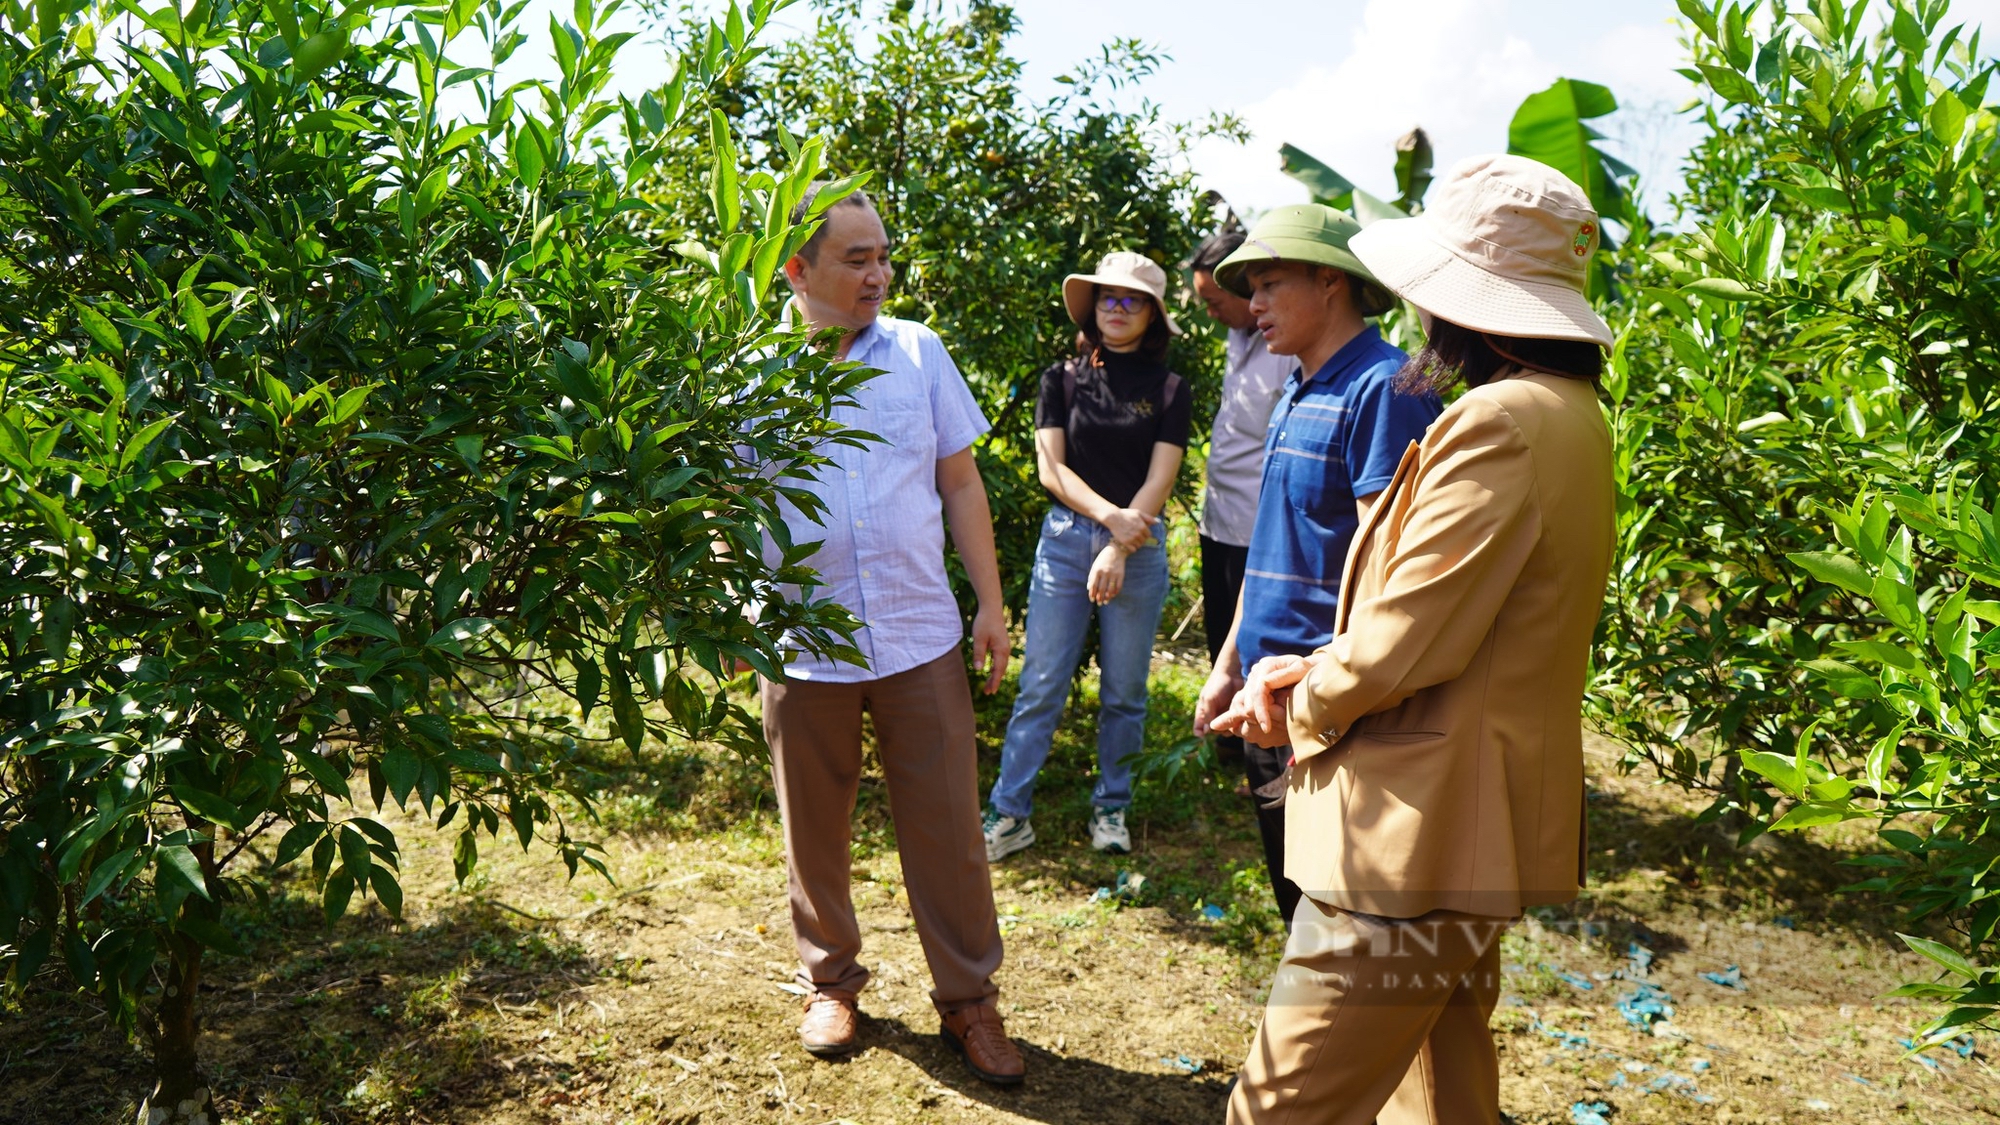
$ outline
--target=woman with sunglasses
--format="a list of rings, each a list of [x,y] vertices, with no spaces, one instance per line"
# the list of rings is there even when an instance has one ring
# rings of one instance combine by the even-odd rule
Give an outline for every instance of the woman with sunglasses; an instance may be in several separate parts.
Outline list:
[[[1164,363],[1170,337],[1180,332],[1164,308],[1167,276],[1159,265],[1139,254],[1119,251],[1103,258],[1095,274],[1069,276],[1062,287],[1067,313],[1081,329],[1085,344],[1077,356],[1042,373],[1037,412],[1036,446],[1040,480],[1054,501],[1043,525],[1032,579],[1020,689],[1004,741],[1001,767],[983,820],[989,860],[998,860],[1035,842],[1030,818],[1034,783],[1047,755],[1095,613],[1099,627],[1100,703],[1097,742],[1099,777],[1092,796],[1091,843],[1099,851],[1122,853],[1131,849],[1124,811],[1131,798],[1131,756],[1142,748],[1152,648],[1169,583],[1160,515],[1183,459],[1190,424],[1189,389]]]

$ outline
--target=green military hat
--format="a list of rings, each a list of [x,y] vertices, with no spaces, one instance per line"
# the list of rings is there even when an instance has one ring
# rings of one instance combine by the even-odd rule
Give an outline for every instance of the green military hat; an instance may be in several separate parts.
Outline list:
[[[1214,278],[1224,288],[1245,298],[1251,294],[1245,269],[1257,262],[1291,261],[1328,266],[1349,274],[1362,283],[1355,287],[1356,304],[1363,316],[1377,316],[1394,307],[1395,299],[1376,279],[1373,274],[1348,248],[1349,240],[1363,229],[1355,219],[1340,210],[1317,204],[1303,204],[1273,209],[1257,221],[1241,246],[1215,267]]]

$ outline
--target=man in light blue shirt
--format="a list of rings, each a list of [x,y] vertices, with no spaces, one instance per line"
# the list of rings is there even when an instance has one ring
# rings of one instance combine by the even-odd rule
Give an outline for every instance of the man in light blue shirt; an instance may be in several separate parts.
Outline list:
[[[944,545],[946,525],[980,602],[972,626],[974,665],[987,668],[986,691],[996,689],[1009,657],[1009,645],[988,502],[970,447],[989,427],[939,338],[925,326],[878,315],[892,276],[885,229],[867,197],[856,193],[831,206],[818,232],[784,268],[794,294],[793,310],[816,331],[839,330],[839,356],[878,371],[833,420],[884,439],[859,447],[831,444],[817,452],[828,459],[803,486],[824,505],[817,520],[789,507],[785,518],[792,542],[819,545],[805,562],[820,574],[819,595],[846,607],[862,624],[854,640],[865,666],[795,651],[783,681],[762,681],[763,720],[784,829],[792,923],[808,996],[801,1045],[822,1058],[846,1054],[858,1047],[858,994],[868,980],[850,890],[851,819],[862,769],[862,714],[872,717],[912,912],[931,972],[943,1035],[980,1078],[1001,1085],[1021,1082],[1024,1062],[1002,1028],[993,978],[1003,956],[981,829],[972,702],[961,645],[965,630],[947,576]]]

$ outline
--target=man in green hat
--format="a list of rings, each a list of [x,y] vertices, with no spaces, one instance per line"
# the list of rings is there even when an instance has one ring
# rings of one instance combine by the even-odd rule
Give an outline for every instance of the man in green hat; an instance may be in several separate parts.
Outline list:
[[[1215,267],[1215,281],[1250,301],[1250,310],[1271,354],[1294,357],[1298,364],[1279,397],[1267,430],[1262,485],[1233,626],[1223,643],[1195,711],[1195,733],[1207,734],[1209,722],[1227,711],[1253,665],[1265,656],[1309,654],[1331,638],[1347,549],[1373,498],[1388,485],[1405,451],[1442,411],[1435,395],[1400,393],[1392,383],[1408,357],[1383,339],[1366,318],[1388,311],[1395,302],[1346,246],[1360,224],[1334,208],[1310,204],[1274,209],[1256,224],[1240,248]],[[1288,926],[1301,892],[1284,874],[1284,816],[1278,787],[1289,756],[1285,750],[1245,746],[1245,764],[1273,888]]]

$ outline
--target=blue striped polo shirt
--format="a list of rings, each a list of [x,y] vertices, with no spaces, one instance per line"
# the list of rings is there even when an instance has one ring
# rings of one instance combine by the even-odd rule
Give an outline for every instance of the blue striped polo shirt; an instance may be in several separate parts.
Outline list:
[[[1355,498],[1382,491],[1390,482],[1405,451],[1441,413],[1442,403],[1433,395],[1396,392],[1391,383],[1407,358],[1370,326],[1341,348],[1308,380],[1295,368],[1270,419],[1259,505],[1248,551],[1237,640],[1245,674],[1263,656],[1309,653],[1331,639],[1344,563],[1358,524]]]

